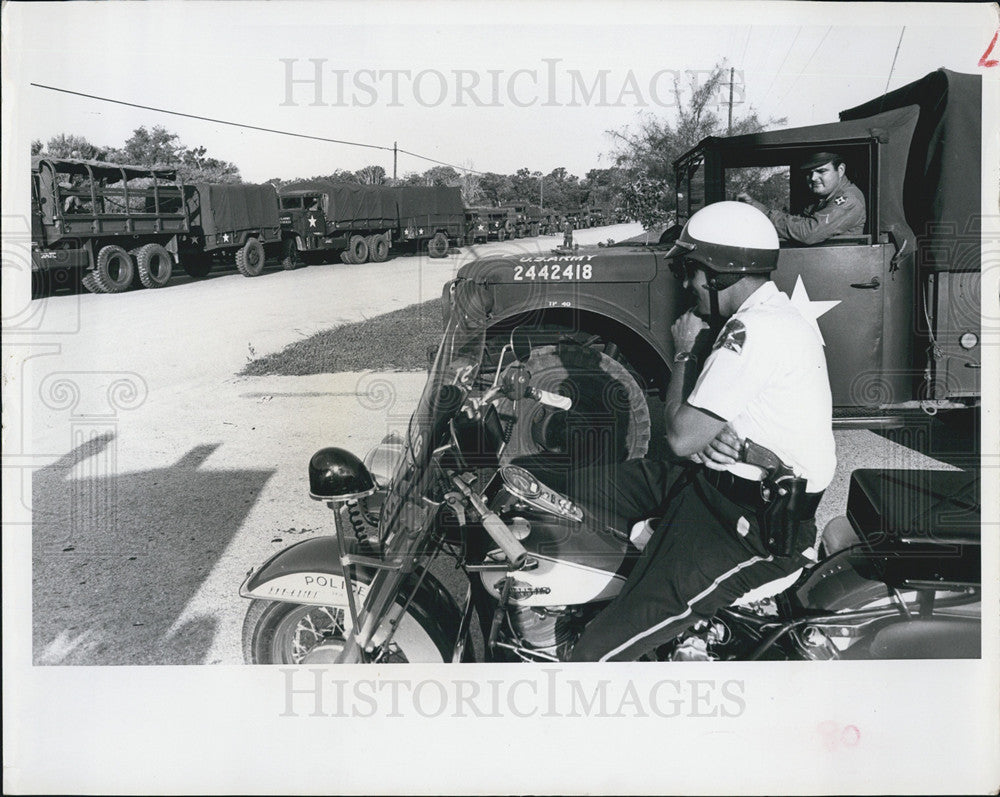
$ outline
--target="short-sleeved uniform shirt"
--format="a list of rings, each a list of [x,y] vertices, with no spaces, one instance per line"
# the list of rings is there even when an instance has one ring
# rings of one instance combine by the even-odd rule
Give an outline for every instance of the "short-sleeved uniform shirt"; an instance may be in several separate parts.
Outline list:
[[[780,238],[810,245],[816,244],[836,235],[859,235],[863,233],[866,216],[866,206],[863,193],[845,176],[833,191],[821,200],[808,206],[801,215],[790,214],[775,210],[769,211],[768,216],[774,225]]]
[[[823,491],[833,478],[836,462],[832,423],[832,397],[821,335],[773,282],[769,280],[748,297],[722,329],[687,402],[726,420],[741,439],[748,438],[774,452],[800,476],[807,478],[807,492]],[[759,478],[759,471],[741,462],[726,467],[743,478]]]

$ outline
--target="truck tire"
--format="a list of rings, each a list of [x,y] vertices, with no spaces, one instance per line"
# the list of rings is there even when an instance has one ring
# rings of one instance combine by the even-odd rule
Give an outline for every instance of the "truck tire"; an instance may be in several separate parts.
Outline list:
[[[283,255],[281,265],[284,270],[293,270],[304,263],[299,255],[297,244],[294,238],[289,238],[282,242],[283,250]]]
[[[428,243],[428,253],[431,258],[442,258],[446,256],[450,247],[449,241],[446,235],[442,232],[437,232],[434,236]]]
[[[390,248],[388,239],[383,233],[377,235],[369,236],[368,243],[369,255],[371,262],[384,262],[388,260]]]
[[[135,274],[135,268],[132,258],[126,250],[116,245],[106,245],[99,250],[95,268],[90,272],[91,280],[99,290],[93,292],[110,293],[119,293],[128,289],[132,282]]]
[[[81,279],[81,285],[89,291],[89,292],[97,294],[105,293],[105,291],[98,286],[93,277],[93,272],[91,271],[83,275]]]
[[[236,253],[235,262],[237,270],[246,277],[255,277],[261,274],[265,265],[265,255],[263,246],[257,238],[251,236]]]
[[[364,236],[358,235],[353,235],[350,239],[347,252],[351,263],[358,264],[363,264],[368,260],[369,254],[369,248],[367,240]]]
[[[497,230],[497,241],[502,242],[507,238],[506,234],[505,229],[501,228]]]
[[[181,258],[181,264],[184,271],[191,277],[195,279],[200,279],[204,278],[210,273],[212,266],[212,262],[210,256],[203,254],[189,254]]]
[[[139,248],[135,255],[139,278],[143,286],[147,288],[159,288],[165,286],[172,275],[173,261],[171,253],[163,246],[157,243],[150,243]]]

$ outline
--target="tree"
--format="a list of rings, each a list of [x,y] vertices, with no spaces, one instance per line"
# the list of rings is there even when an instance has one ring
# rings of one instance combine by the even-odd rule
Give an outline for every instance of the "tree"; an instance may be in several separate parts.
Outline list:
[[[483,196],[489,204],[495,207],[499,206],[511,200],[512,196],[511,177],[490,172],[485,174],[480,177],[479,186]]]
[[[33,157],[41,154],[41,153],[44,148],[43,142],[39,139],[36,139],[31,142],[31,156]]]
[[[112,160],[114,150],[108,147],[94,145],[82,136],[62,133],[49,139],[43,154],[56,158],[66,158],[101,161]],[[34,155],[34,148],[34,143],[32,149]]]
[[[692,83],[690,98],[684,102],[679,78],[674,80],[676,119],[659,119],[649,114],[641,115],[636,130],[629,127],[609,132],[614,141],[613,162],[621,172],[619,189],[622,209],[627,215],[641,221],[648,229],[672,223],[675,188],[673,170],[673,161],[708,135],[727,135],[725,123],[711,108],[726,76],[726,71],[722,65],[716,65],[707,81],[699,86]],[[766,126],[785,124],[786,119],[772,119],[762,122],[752,108],[749,113],[734,121],[732,135],[738,135],[760,131]],[[747,177],[753,183],[753,174]]]
[[[356,171],[354,174],[358,183],[369,185],[383,185],[386,181],[386,173],[384,168],[379,165],[369,165]]]

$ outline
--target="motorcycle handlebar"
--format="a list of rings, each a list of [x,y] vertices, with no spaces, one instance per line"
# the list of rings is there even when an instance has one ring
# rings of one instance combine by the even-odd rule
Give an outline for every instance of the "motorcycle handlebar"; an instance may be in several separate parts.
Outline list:
[[[518,569],[523,566],[527,558],[527,551],[499,516],[488,508],[482,498],[475,494],[465,482],[458,476],[453,474],[451,478],[452,482],[469,501],[481,517],[482,524],[489,535],[504,553],[513,569]]]
[[[545,405],[559,409],[569,411],[572,407],[572,400],[565,396],[536,388],[532,387],[528,389],[528,396]]]

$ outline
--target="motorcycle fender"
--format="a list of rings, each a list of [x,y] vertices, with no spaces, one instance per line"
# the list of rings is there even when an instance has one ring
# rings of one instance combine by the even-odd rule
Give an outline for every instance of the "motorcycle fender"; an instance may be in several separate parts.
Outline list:
[[[240,589],[240,595],[245,598],[321,606],[334,606],[348,609],[347,592],[336,537],[326,536],[303,540],[275,554],[259,568],[249,574]],[[417,587],[408,611],[422,622],[444,655],[461,655],[468,633],[462,621],[463,612],[447,588],[431,573],[427,571]],[[356,565],[354,592],[362,603],[368,592],[368,584],[376,572],[371,568]],[[401,591],[407,594],[413,590],[418,574],[412,573],[407,576]],[[357,541],[349,540],[344,543],[346,553],[357,552]]]
[[[347,591],[336,538],[325,536],[301,541],[277,553],[247,577],[240,589],[241,597],[302,604],[348,608]],[[365,599],[371,574],[371,569],[358,567],[360,577],[354,583],[354,591],[360,602]],[[349,551],[355,545],[347,545]]]

